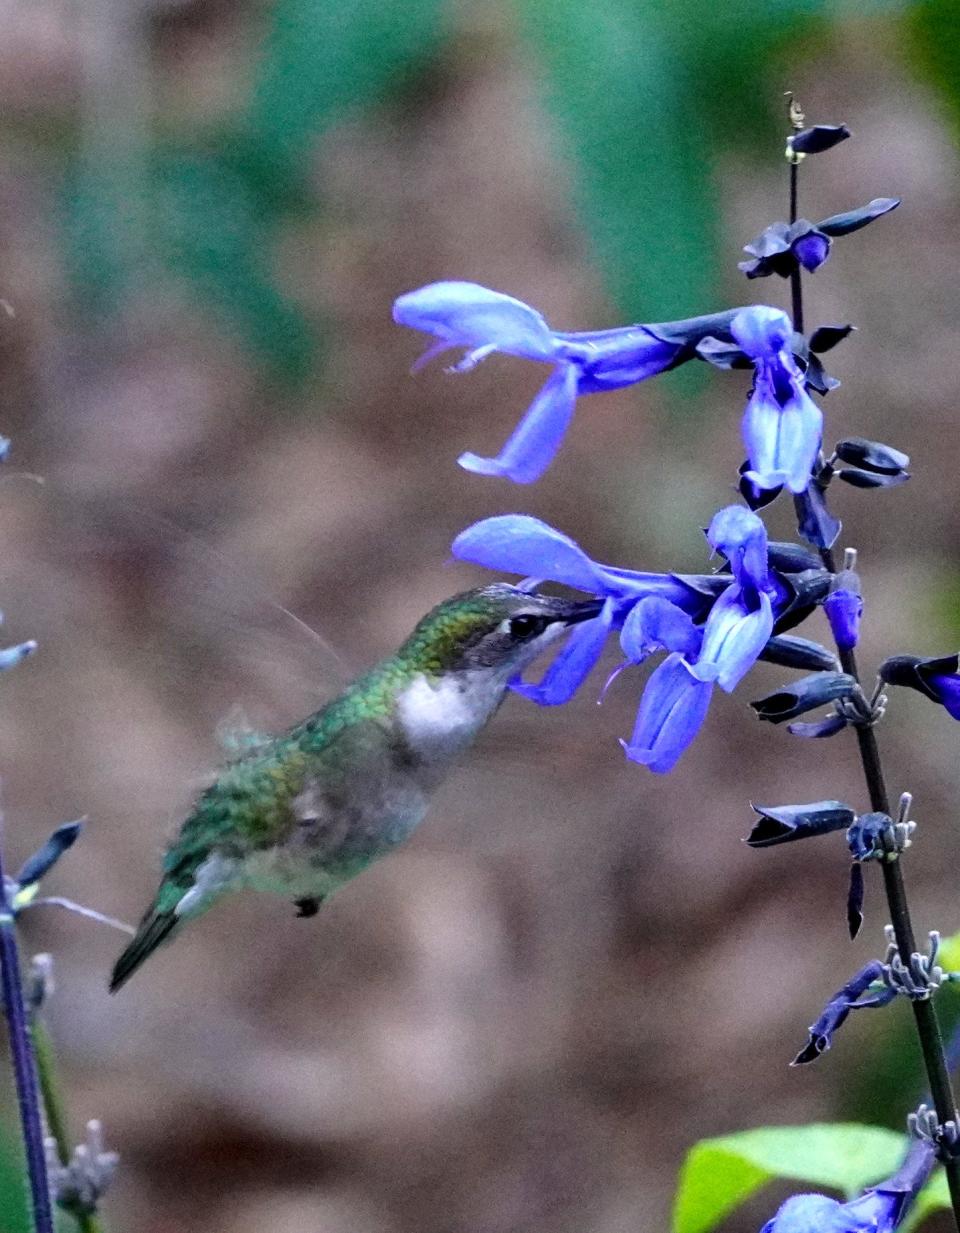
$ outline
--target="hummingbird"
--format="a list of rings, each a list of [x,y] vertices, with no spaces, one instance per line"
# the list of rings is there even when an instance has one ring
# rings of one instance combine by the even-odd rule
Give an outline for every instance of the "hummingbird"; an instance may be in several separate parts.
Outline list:
[[[202,794],[164,854],[160,885],[132,940],[114,965],[109,990],[117,991],[153,951],[229,891],[246,888],[289,896],[302,917],[314,916],[329,894],[407,838],[426,814],[430,796],[458,757],[472,744],[503,701],[510,681],[572,625],[597,616],[602,601],[571,601],[497,583],[453,596],[430,611],[396,652],[359,677],[339,696],[283,734],[259,741],[231,762]]]

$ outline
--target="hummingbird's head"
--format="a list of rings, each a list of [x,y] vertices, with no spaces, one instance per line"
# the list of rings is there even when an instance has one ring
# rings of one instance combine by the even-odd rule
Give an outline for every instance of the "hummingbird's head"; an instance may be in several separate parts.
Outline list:
[[[602,606],[601,600],[574,601],[528,592],[506,584],[496,584],[456,595],[438,605],[420,621],[401,653],[416,663],[422,671],[432,674],[481,671],[505,682],[521,671],[546,648],[560,638],[570,626],[597,616]]]

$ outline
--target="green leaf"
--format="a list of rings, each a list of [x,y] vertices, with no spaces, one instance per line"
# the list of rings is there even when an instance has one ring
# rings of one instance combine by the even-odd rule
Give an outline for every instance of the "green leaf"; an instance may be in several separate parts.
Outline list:
[[[13,1136],[15,1132],[0,1126],[0,1228],[5,1233],[30,1233],[31,1223],[28,1214],[28,1193],[25,1170],[21,1149]]]
[[[401,3],[385,3],[381,0],[353,0],[348,4],[332,3],[328,0],[279,0],[271,6],[269,30],[263,42],[259,71],[248,115],[248,128],[260,150],[268,152],[276,175],[302,176],[312,143],[334,118],[340,119],[353,108],[379,103],[414,77],[433,58],[442,33],[443,0],[405,0]]]
[[[915,1228],[930,1214],[936,1211],[952,1208],[946,1177],[942,1169],[938,1169],[917,1197],[900,1227],[903,1233],[908,1233]]]
[[[901,1162],[906,1147],[904,1135],[885,1128],[850,1123],[761,1128],[703,1141],[692,1148],[681,1170],[672,1223],[673,1233],[709,1233],[722,1219],[773,1178],[796,1180],[810,1186],[840,1190],[848,1199],[861,1191],[865,1186],[892,1174]]]
[[[937,964],[947,972],[960,971],[960,932],[942,939],[937,956]]]

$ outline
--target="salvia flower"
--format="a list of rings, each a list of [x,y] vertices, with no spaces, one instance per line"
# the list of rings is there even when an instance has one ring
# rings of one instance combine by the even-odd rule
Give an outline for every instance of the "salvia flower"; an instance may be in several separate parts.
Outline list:
[[[577,396],[635,384],[697,357],[696,344],[709,335],[729,339],[729,326],[735,310],[667,323],[629,326],[604,331],[568,333],[553,331],[539,312],[518,299],[468,281],[441,281],[401,295],[394,303],[394,321],[433,335],[437,340],[419,360],[416,369],[447,350],[463,347],[467,353],[452,371],[466,372],[494,351],[552,365],[554,370],[498,456],[491,458],[465,452],[459,460],[461,467],[480,474],[506,477],[518,483],[532,483],[546,471],[560,446],[573,415]]]
[[[960,656],[955,654],[942,657],[925,658],[903,655],[889,658],[880,665],[879,674],[884,683],[911,688],[923,694],[931,700],[942,705],[953,718],[960,720]]]
[[[738,267],[750,280],[775,274],[787,279],[800,267],[812,273],[829,258],[833,237],[850,234],[896,208],[901,202],[895,198],[877,198],[863,206],[850,211],[834,215],[815,224],[803,218],[793,223],[777,222],[770,225],[743,249],[751,256],[749,260],[739,263]]]
[[[795,1195],[784,1202],[773,1219],[763,1226],[761,1233],[892,1233],[903,1221],[913,1201],[929,1178],[937,1162],[936,1147],[928,1140],[919,1140],[912,1144],[900,1169],[890,1178],[872,1187],[855,1199],[845,1202],[820,1194]]]
[[[673,769],[682,754],[696,737],[706,717],[713,688],[713,682],[696,675],[693,669],[678,651],[667,657],[649,677],[642,697],[633,733],[629,741],[621,743],[628,758],[658,773],[666,773]]]
[[[847,1019],[851,1011],[864,1008],[877,1008],[887,1004],[896,996],[895,988],[883,982],[884,966],[880,961],[875,960],[866,965],[830,998],[821,1014],[810,1027],[807,1043],[791,1064],[797,1066],[811,1063],[831,1047],[834,1034]]]
[[[755,378],[743,418],[743,436],[751,466],[744,476],[760,489],[774,489],[784,485],[796,494],[806,490],[819,452],[822,430],[822,414],[806,390],[802,374],[791,349],[793,330],[787,314],[775,308],[758,306],[741,310],[733,319],[730,332],[755,365]]]
[[[830,592],[823,604],[831,629],[838,647],[842,650],[849,650],[855,648],[858,641],[860,620],[863,612],[863,603],[859,577],[854,569],[843,569],[836,575]]]

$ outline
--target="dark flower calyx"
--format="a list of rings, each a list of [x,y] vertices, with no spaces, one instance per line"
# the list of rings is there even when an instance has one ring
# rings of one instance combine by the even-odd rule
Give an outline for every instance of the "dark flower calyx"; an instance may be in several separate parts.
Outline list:
[[[831,216],[815,224],[801,218],[790,224],[782,221],[774,222],[743,248],[752,259],[739,263],[738,268],[750,279],[776,274],[787,279],[801,267],[812,273],[829,258],[832,238],[846,235],[858,230],[897,207],[901,200],[894,198],[876,198],[861,207]]]
[[[887,814],[879,811],[860,815],[848,830],[847,840],[851,855],[857,862],[876,858],[884,853],[882,837],[893,825],[892,818]]]
[[[904,472],[909,464],[909,455],[890,446],[858,437],[851,437],[838,442],[835,448],[835,456],[843,462],[859,469],[882,475],[894,476]]]
[[[819,720],[807,722],[800,721],[789,724],[787,730],[790,734],[809,739],[826,739],[843,730],[849,722],[845,715],[838,711],[834,711]]]
[[[881,664],[878,671],[881,679],[886,683],[916,690],[931,700],[942,705],[954,719],[960,718],[960,656],[953,654],[948,656],[927,658],[905,655],[890,657]]]
[[[851,132],[846,125],[817,125],[809,127],[791,136],[788,140],[788,144],[793,153],[814,154],[827,151],[851,136]]]
[[[898,486],[910,479],[910,474],[906,471],[893,474],[882,474],[860,468],[845,468],[837,472],[838,478],[850,485],[862,489],[888,488]]]
[[[750,703],[759,719],[775,724],[780,724],[834,701],[851,696],[857,690],[857,682],[851,675],[833,672],[822,672],[810,675],[784,686],[776,691]]]
[[[48,839],[24,864],[17,875],[16,880],[20,887],[29,886],[39,881],[74,843],[79,835],[83,825],[81,821],[74,821],[60,825]]]
[[[832,349],[857,329],[853,324],[832,324],[819,327],[811,334],[809,341],[809,349],[814,352],[823,353]]]
[[[900,203],[899,198],[875,198],[864,206],[846,212],[837,214],[821,221],[818,225],[819,230],[832,237],[846,235],[860,229],[873,221],[898,207]]]
[[[838,665],[835,653],[820,644],[804,638],[788,635],[781,635],[770,638],[759,655],[759,659],[783,667],[809,671],[836,670]]]
[[[748,845],[755,848],[766,847],[839,830],[848,830],[855,821],[855,812],[848,806],[839,801],[828,800],[799,805],[765,806],[751,804],[751,808],[760,816],[746,840]]]
[[[776,635],[782,634],[802,623],[825,599],[829,591],[833,576],[824,568],[805,570],[799,573],[785,573],[777,576],[786,589],[787,593],[786,602],[778,607],[778,614],[774,629]]]

